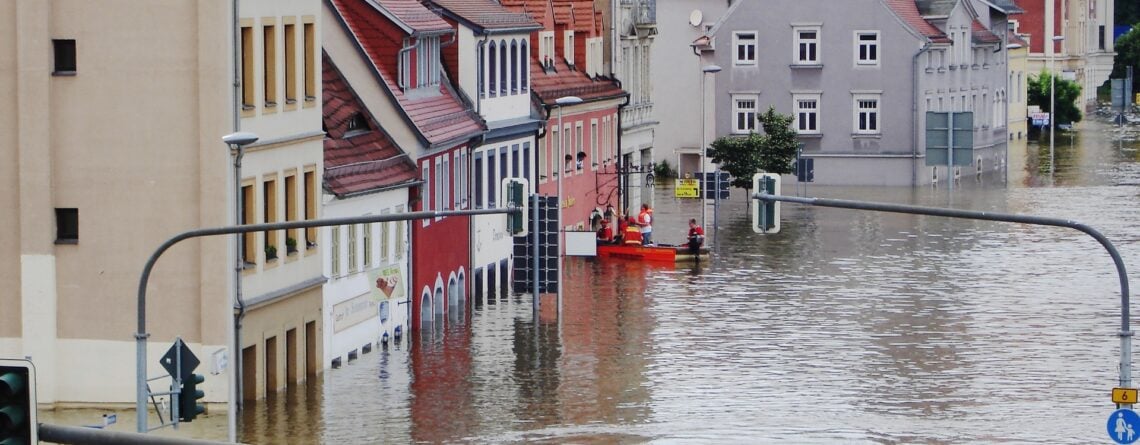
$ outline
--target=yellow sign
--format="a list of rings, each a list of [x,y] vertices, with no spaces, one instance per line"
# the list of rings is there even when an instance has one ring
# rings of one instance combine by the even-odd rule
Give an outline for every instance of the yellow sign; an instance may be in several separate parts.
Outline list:
[[[1119,404],[1136,404],[1137,400],[1138,390],[1134,388],[1113,388],[1112,393],[1112,402]]]
[[[698,179],[675,179],[675,197],[680,198],[700,198],[700,184]]]

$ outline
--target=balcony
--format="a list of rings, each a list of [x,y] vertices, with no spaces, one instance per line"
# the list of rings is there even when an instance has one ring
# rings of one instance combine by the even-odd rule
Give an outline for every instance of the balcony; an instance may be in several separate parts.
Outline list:
[[[630,17],[639,35],[647,32],[649,36],[656,34],[656,0],[621,0],[622,7],[630,9]]]
[[[632,104],[626,107],[622,110],[621,123],[622,129],[626,129],[654,123],[653,118],[653,104],[648,102],[637,104]]]

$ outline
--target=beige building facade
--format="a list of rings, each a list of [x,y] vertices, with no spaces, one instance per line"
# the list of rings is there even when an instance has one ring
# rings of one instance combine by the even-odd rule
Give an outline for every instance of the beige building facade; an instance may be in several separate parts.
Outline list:
[[[0,235],[0,282],[9,286],[0,299],[0,357],[31,357],[37,368],[39,403],[60,406],[134,402],[135,396],[137,293],[142,268],[153,250],[178,232],[233,224],[236,218],[233,155],[220,138],[238,129],[259,134],[260,141],[246,149],[241,172],[242,193],[251,198],[240,213],[248,223],[318,218],[321,163],[319,1],[243,1],[237,17],[244,31],[234,32],[233,3],[186,0],[97,2],[82,1],[0,0],[0,125],[0,178],[7,193],[0,195],[0,223],[9,228]],[[255,234],[242,240],[253,247],[242,272],[241,352],[235,358],[228,334],[234,323],[235,237],[208,237],[181,242],[162,255],[151,274],[147,290],[148,376],[166,374],[157,360],[180,336],[200,359],[207,402],[228,401],[227,374],[237,359],[244,358],[243,397],[254,399],[320,372],[321,245],[305,231]],[[239,101],[249,88],[257,89],[252,102]],[[235,76],[253,83],[234,89]],[[277,259],[268,258],[270,243],[278,250]]]

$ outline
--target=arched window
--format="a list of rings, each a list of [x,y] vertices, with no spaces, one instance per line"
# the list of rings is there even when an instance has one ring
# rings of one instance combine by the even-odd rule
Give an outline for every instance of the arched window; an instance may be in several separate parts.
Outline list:
[[[514,94],[518,92],[518,83],[520,75],[521,64],[519,62],[519,56],[517,42],[518,41],[512,40],[510,48],[510,58],[512,65],[511,79],[510,80],[511,93]]]
[[[480,97],[486,97],[486,91],[484,68],[486,64],[484,59],[485,55],[485,42],[479,42],[477,46],[477,85]]]
[[[528,45],[526,40],[522,40],[520,46],[520,54],[521,56],[519,60],[520,70],[520,77],[521,91],[525,93],[528,89],[529,67],[529,60]]]
[[[508,59],[507,54],[500,54],[499,63],[500,61],[500,89],[503,95],[508,94]],[[506,43],[504,39],[503,41],[500,41],[500,52],[506,52]]]
[[[420,326],[422,331],[425,331],[430,328],[433,318],[432,313],[433,313],[431,301],[431,297],[429,291],[425,288],[421,297]]]
[[[496,69],[498,65],[497,52],[497,47],[496,42],[492,41],[490,44],[488,61],[489,71],[488,77],[489,81],[489,91],[488,95],[492,97],[497,95],[497,74]]]

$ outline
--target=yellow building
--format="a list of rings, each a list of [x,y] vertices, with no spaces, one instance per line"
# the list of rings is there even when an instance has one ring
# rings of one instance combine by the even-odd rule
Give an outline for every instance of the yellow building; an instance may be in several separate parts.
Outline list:
[[[237,34],[231,2],[125,0],[115,2],[12,0],[0,2],[0,91],[5,91],[0,107],[0,223],[0,282],[8,287],[0,295],[0,357],[30,357],[36,365],[40,403],[63,405],[135,402],[137,289],[146,258],[164,241],[182,231],[234,224],[236,211],[233,156],[220,137],[240,129],[258,134],[261,141],[246,148],[240,178],[246,201],[242,215],[248,223],[318,217],[321,152],[319,1],[242,0]],[[165,374],[158,360],[177,336],[183,338],[201,360],[208,402],[228,401],[227,374],[237,358],[244,359],[244,397],[256,398],[320,371],[321,266],[315,232],[251,234],[242,279],[243,307],[240,354],[235,358],[228,334],[234,323],[235,236],[202,238],[177,244],[159,259],[149,281],[146,300],[148,376]],[[287,238],[298,239],[298,252],[287,253]],[[278,247],[278,259],[265,258],[268,244]],[[245,84],[235,89],[235,76]]]
[[[1027,135],[1027,89],[1028,75],[1036,73],[1028,73],[1028,65],[1029,47],[1028,43],[1013,33],[1009,33],[1007,41],[1008,57],[1009,92],[1008,97],[1008,125],[1009,141],[1023,140]]]

